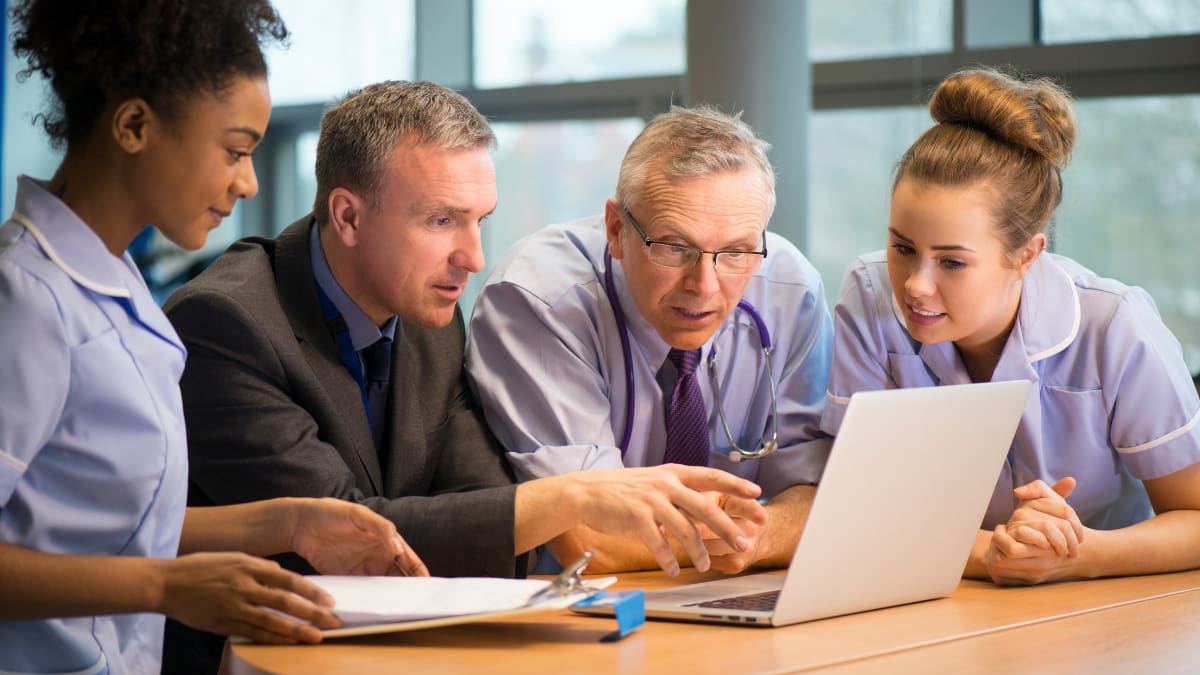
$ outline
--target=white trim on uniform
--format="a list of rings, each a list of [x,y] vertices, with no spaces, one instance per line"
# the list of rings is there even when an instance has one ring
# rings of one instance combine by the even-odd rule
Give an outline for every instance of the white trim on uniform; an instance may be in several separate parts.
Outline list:
[[[1050,348],[1029,357],[1029,361],[1031,364],[1058,353],[1062,351],[1074,341],[1077,336],[1081,323],[1081,309],[1078,289],[1073,281],[1068,276],[1068,282],[1072,291],[1074,314],[1072,326],[1067,336],[1057,344]],[[1062,270],[1058,270],[1062,275],[1067,276]]]
[[[828,399],[834,403],[844,405],[848,405],[850,401],[850,397],[843,397],[834,395],[832,392],[827,391],[826,395]]]
[[[119,298],[132,298],[131,292],[127,288],[106,285],[89,279],[72,268],[59,256],[39,229],[25,216],[19,212],[14,211],[11,218],[26,228],[38,243],[49,259],[74,281],[84,287],[95,292]]]
[[[1200,410],[1191,419],[1190,421],[1181,427],[1149,442],[1128,448],[1117,448],[1119,453],[1125,455],[1139,453],[1164,444],[1190,431],[1200,420]]]
[[[29,468],[27,463],[12,455],[0,448],[0,463],[6,464],[16,468],[23,473]]]

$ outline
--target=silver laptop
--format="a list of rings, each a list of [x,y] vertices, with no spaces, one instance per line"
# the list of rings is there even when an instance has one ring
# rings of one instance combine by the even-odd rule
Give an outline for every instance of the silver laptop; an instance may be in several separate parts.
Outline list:
[[[646,593],[646,616],[652,618],[762,626],[777,626],[948,596],[957,586],[1032,386],[1023,381],[860,392],[852,396],[804,529],[786,576],[753,574]]]

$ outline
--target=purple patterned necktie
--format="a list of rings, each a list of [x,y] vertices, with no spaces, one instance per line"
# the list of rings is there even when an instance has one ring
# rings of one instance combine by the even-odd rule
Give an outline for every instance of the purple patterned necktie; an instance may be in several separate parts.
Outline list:
[[[708,466],[710,450],[707,413],[696,373],[696,367],[700,359],[700,350],[684,351],[672,349],[668,355],[678,372],[666,420],[667,436],[664,462],[698,466]]]

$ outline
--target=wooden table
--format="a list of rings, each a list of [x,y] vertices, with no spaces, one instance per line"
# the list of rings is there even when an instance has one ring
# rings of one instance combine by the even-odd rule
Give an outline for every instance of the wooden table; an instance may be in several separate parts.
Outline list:
[[[652,621],[618,643],[598,642],[615,627],[611,619],[576,616],[565,610],[536,613],[492,622],[330,641],[318,646],[235,645],[228,665],[233,675],[404,672],[437,673],[485,672],[760,673],[817,670],[830,673],[907,672],[1059,673],[1194,672],[1200,665],[1200,570],[1184,573],[1063,583],[1027,588],[1004,588],[977,581],[963,581],[950,598],[771,629]],[[675,581],[659,573],[623,574],[616,588],[661,588],[715,577],[688,570]]]

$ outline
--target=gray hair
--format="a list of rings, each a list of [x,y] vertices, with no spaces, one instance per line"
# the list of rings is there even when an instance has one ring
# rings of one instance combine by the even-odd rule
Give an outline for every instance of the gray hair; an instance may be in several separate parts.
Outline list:
[[[650,171],[661,171],[668,179],[693,178],[738,171],[748,167],[756,168],[761,172],[769,199],[768,218],[775,206],[775,173],[766,155],[771,145],[758,137],[741,118],[741,113],[727,114],[713,107],[703,105],[691,108],[672,106],[670,110],[653,118],[633,142],[626,153],[619,172],[616,195],[617,201],[625,205],[639,193]]]
[[[460,93],[428,81],[385,81],[351,92],[327,109],[321,120],[315,169],[317,186],[314,210],[316,221],[321,225],[329,220],[328,199],[334,188],[343,187],[354,190],[374,208],[378,206],[377,196],[387,161],[398,144],[407,137],[412,137],[419,144],[448,149],[495,148],[496,138],[486,119]]]

